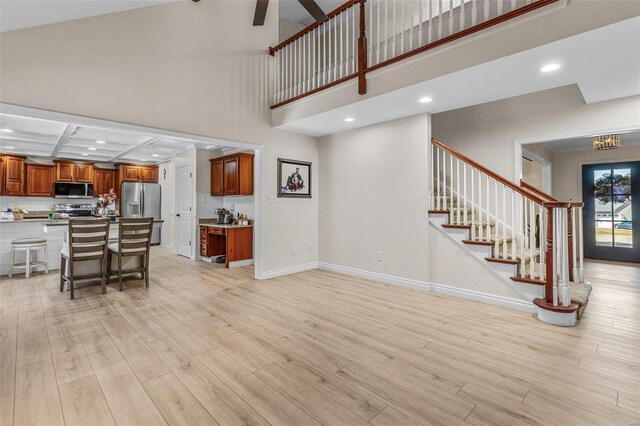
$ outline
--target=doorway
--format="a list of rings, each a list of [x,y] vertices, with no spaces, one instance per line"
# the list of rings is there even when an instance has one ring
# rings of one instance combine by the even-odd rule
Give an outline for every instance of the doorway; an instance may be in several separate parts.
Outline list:
[[[192,165],[190,164],[178,167],[177,189],[178,193],[177,218],[177,254],[183,256],[190,258],[193,256],[192,251],[192,196],[193,188]]]
[[[584,227],[584,243],[585,257],[590,258],[620,261],[633,261],[637,262],[640,258],[640,231],[633,220],[633,211],[640,212],[640,161],[630,162],[592,164],[582,166],[582,184],[584,207],[583,211]]]

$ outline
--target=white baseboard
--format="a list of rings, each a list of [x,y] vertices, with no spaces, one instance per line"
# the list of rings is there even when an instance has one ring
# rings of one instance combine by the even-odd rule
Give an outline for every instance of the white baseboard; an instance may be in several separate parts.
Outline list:
[[[328,263],[322,262],[318,262],[318,268],[330,271],[368,279],[394,285],[397,285],[419,289],[425,291],[431,291],[431,284],[426,282],[398,277],[379,273],[362,270]]]
[[[268,271],[264,271],[260,279],[267,279],[286,275],[306,271],[316,269],[318,269],[318,262],[312,262],[305,264],[299,265]]]
[[[429,292],[429,291],[481,302],[510,308],[527,312],[535,312],[535,306],[531,303],[521,300],[500,296],[434,283],[426,282],[398,277],[379,273],[366,271],[343,266],[319,262],[317,268],[373,280],[389,284],[413,288]]]
[[[252,259],[245,259],[247,260],[234,261],[229,263],[229,268],[234,268],[238,267],[249,266],[254,264],[254,260]]]

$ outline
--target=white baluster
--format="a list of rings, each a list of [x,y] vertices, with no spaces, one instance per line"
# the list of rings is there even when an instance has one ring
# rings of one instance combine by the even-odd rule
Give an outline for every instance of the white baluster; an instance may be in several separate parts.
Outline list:
[[[479,170],[478,172],[478,223],[473,225],[478,227],[478,241],[482,241],[484,233],[482,228],[483,212],[482,195],[483,191],[482,184],[482,176]]]
[[[431,3],[435,0],[426,0],[427,2],[428,24],[428,28],[427,43],[431,43],[433,38],[433,12],[432,7],[433,9],[433,3]]]
[[[490,19],[490,0],[484,0],[484,12],[483,21],[486,21]]]
[[[392,0],[392,35],[393,39],[392,52],[392,57],[396,57],[396,1]]]
[[[454,22],[454,9],[453,0],[449,0],[449,9],[448,14],[449,12],[448,27],[448,35],[452,35],[453,34]]]
[[[459,31],[460,31],[464,30],[465,26],[466,11],[465,8],[465,0],[460,0],[460,20]]]
[[[449,223],[453,224],[455,219],[454,214],[454,193],[453,193],[455,182],[454,183],[454,178],[453,169],[454,171],[453,162],[453,157],[454,156],[450,155],[450,181],[451,179],[450,186],[450,196],[449,200],[450,206],[450,221]]]
[[[503,0],[496,0],[497,2],[497,16],[498,16],[502,15],[503,11]]]
[[[442,167],[443,173],[443,189],[441,197],[442,197],[443,206],[443,210],[447,210],[448,206],[447,199],[446,200],[447,188],[447,180],[446,151],[442,150],[443,152],[443,169]]]
[[[438,17],[438,39],[442,39],[443,23],[443,0],[438,0],[439,4]]]
[[[322,57],[322,85],[328,84],[327,83],[327,77],[326,73],[327,67],[327,55],[326,57],[327,49],[327,24],[326,22],[322,24],[323,38],[323,43],[322,50],[323,48]]]
[[[401,54],[405,52],[405,22],[404,9],[404,5],[405,1],[401,0],[400,3],[400,31],[401,29],[400,38],[401,47],[400,52]]]
[[[418,4],[419,8],[418,13],[418,34],[417,47],[419,47],[423,45],[423,0],[418,0]]]
[[[540,268],[539,279],[544,282],[546,278],[546,268],[545,264],[546,260],[546,220],[547,216],[544,208],[542,205],[538,205],[539,217],[539,244]]]
[[[516,190],[511,190],[511,236],[510,234],[512,240],[511,245],[511,259],[515,260],[516,256],[516,244],[517,240],[516,227]],[[506,255],[505,258],[509,258]]]
[[[491,220],[491,204],[490,199],[491,201],[490,194],[490,179],[488,175],[486,177],[486,205],[487,207],[486,212],[485,235],[485,240],[490,242],[491,238],[491,226],[490,228]]]
[[[522,236],[521,234],[520,253],[520,275],[523,279],[526,274],[525,255],[526,251],[526,247],[525,247],[527,239],[526,233],[527,231],[527,219],[526,215],[528,198],[522,196],[522,200],[520,212],[522,226],[521,228]]]
[[[474,221],[475,223],[475,209],[476,211],[475,202],[475,191],[474,178],[475,172],[472,166],[470,170],[471,176],[471,180],[470,184],[471,190],[471,206],[470,204],[471,210],[471,232],[470,234],[471,240],[475,240],[476,236],[476,231]]]
[[[456,170],[457,188],[456,186],[457,196],[456,198],[457,202],[457,207],[456,211],[457,221],[456,223],[460,224],[461,222],[461,207],[462,209],[461,197],[460,184],[461,186],[460,171],[460,162],[458,158],[456,158]]]
[[[571,303],[570,289],[568,285],[569,281],[569,269],[568,246],[568,208],[561,208],[562,226],[563,233],[562,234],[563,251],[562,264],[562,281],[563,287],[562,292],[563,302],[563,306],[568,307]]]
[[[530,278],[533,279],[535,278],[535,234],[536,220],[535,216],[534,203],[530,199],[529,204],[529,247],[530,269]]]
[[[558,287],[558,241],[557,237],[558,223],[558,218],[557,209],[553,207],[552,212],[552,217],[553,221],[552,228],[552,250],[553,254],[552,259],[553,263],[552,267],[553,273],[553,305],[558,307],[558,298],[559,294]]]
[[[516,0],[511,0],[511,11],[515,10],[516,8]]]
[[[463,163],[463,198],[464,202],[463,204],[464,208],[463,215],[463,224],[466,225],[468,224],[468,210],[469,206],[467,192],[467,167],[466,163]]]
[[[584,283],[584,255],[583,232],[583,207],[579,207],[577,217],[579,222],[578,229],[578,235],[579,239],[578,250],[579,251],[578,260],[579,264],[578,269],[578,282]]]
[[[502,184],[502,218],[501,216],[502,224],[502,257],[505,258],[507,257],[508,241],[507,225],[506,204],[506,186]],[[464,6],[463,2],[461,6]]]
[[[570,207],[569,214],[571,215],[571,219],[572,229],[571,228],[572,236],[572,266],[573,264],[572,270],[572,274],[574,282],[579,282],[578,275],[577,245],[577,235],[576,233],[577,229],[577,225],[576,223],[577,219],[576,215],[577,207]]]
[[[438,147],[434,145],[435,149],[436,159],[436,165],[437,173],[436,173],[438,180],[436,199],[437,206],[436,207],[437,210],[441,210],[441,198],[442,188],[441,184],[442,180],[441,179],[440,156],[439,149]]]
[[[478,10],[477,5],[477,1],[479,0],[472,0],[472,5],[471,22],[471,26],[475,26],[477,23]]]

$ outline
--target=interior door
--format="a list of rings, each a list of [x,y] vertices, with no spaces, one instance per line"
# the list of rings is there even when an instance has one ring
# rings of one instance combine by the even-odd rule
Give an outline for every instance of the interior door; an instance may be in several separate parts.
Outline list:
[[[177,254],[190,258],[192,255],[192,194],[193,189],[192,178],[192,165],[185,165],[178,168],[178,180],[177,184],[178,194],[177,233]]]
[[[585,205],[583,210],[585,257],[619,261],[640,261],[640,233],[638,227],[633,219],[633,213],[640,211],[640,162],[622,162],[587,165],[583,165],[583,199]]]

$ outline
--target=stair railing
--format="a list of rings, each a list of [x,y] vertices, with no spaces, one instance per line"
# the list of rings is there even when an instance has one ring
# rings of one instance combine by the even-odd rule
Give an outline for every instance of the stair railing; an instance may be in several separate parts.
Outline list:
[[[549,195],[519,186],[473,160],[432,138],[431,163],[431,189],[430,200],[431,210],[448,213],[450,224],[469,225],[471,240],[492,243],[492,257],[513,260],[520,258],[518,268],[520,277],[537,282],[543,281],[545,285],[545,302],[554,306],[567,306],[571,305],[570,282],[576,280],[583,281],[582,217],[583,202],[560,202]]]
[[[583,219],[582,214],[584,202],[571,202],[569,208],[568,225],[569,263],[569,277],[570,281],[576,281],[580,283],[584,283],[584,256],[583,233]],[[532,192],[549,202],[554,202],[559,201],[554,197],[542,191],[521,179],[520,186],[528,191]]]
[[[466,156],[433,139],[432,144],[432,182],[431,209],[449,212],[449,224],[470,225],[470,238],[473,240],[492,243],[493,257],[513,260],[520,259],[519,270],[520,277],[535,280],[545,280],[547,272],[545,253],[547,241],[543,238],[547,228],[548,220],[544,205],[545,200],[534,194],[518,186]]]

